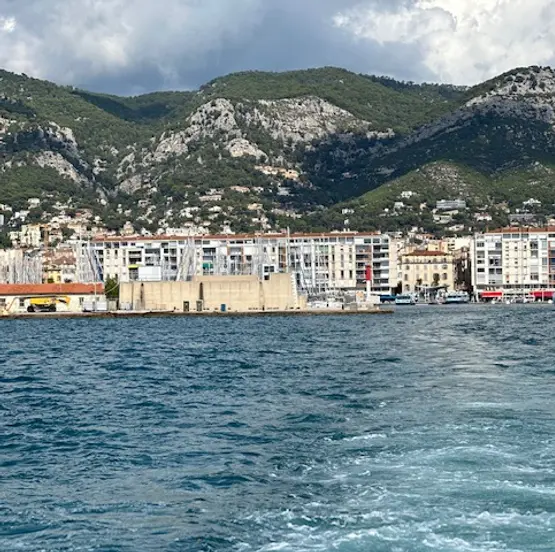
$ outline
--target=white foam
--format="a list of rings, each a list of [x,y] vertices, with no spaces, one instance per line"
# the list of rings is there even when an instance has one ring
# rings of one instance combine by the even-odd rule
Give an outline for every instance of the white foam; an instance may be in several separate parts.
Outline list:
[[[371,434],[366,434],[343,439],[346,441],[361,441],[379,439],[386,439],[388,435],[381,433],[369,433]]]

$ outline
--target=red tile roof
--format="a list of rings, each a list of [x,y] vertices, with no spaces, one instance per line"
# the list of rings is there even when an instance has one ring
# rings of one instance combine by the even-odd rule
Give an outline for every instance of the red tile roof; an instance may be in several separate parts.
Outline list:
[[[507,227],[491,230],[489,230],[484,233],[485,235],[496,234],[500,234],[513,233],[517,234],[542,233],[555,233],[555,227],[551,226],[547,227]]]
[[[14,296],[59,295],[91,295],[95,293],[99,294],[103,294],[105,286],[101,283],[96,284],[72,283],[63,283],[61,284],[0,284],[0,296]]]
[[[131,242],[154,241],[167,241],[186,240],[190,239],[195,240],[238,240],[264,238],[274,239],[287,237],[287,233],[276,233],[264,234],[227,234],[205,235],[172,235],[134,236],[96,236],[92,241],[96,243],[101,242]],[[341,232],[310,233],[291,233],[289,237],[292,239],[301,238],[325,238],[348,237],[381,236],[380,232]]]

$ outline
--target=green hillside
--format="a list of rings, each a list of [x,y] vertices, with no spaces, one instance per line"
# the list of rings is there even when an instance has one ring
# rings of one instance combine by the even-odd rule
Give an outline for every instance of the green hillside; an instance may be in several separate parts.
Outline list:
[[[398,83],[398,87],[392,84],[397,81],[356,74],[343,69],[328,67],[326,68],[278,73],[260,72],[255,71],[238,73],[216,79],[201,88],[202,92],[209,97],[224,97],[237,100],[246,99],[256,100],[263,99],[270,100],[311,96],[317,96],[352,113],[362,119],[370,121],[376,129],[382,130],[391,128],[400,133],[404,133],[451,110],[464,93],[448,86],[419,85]]]
[[[387,183],[355,199],[334,206],[325,211],[313,214],[308,225],[322,226],[327,220],[336,230],[343,227],[345,219],[349,219],[349,227],[364,230],[379,230],[398,231],[414,226],[421,226],[428,231],[441,234],[446,232],[445,228],[435,222],[432,213],[438,201],[449,199],[464,199],[468,208],[454,217],[453,224],[463,224],[479,228],[504,226],[509,222],[507,210],[512,212],[525,211],[537,217],[539,224],[555,215],[555,163],[548,165],[535,163],[525,168],[504,171],[492,175],[469,168],[467,165],[449,162],[436,162],[421,167]],[[475,213],[486,213],[493,217],[491,221],[477,223],[474,218]],[[524,203],[531,199],[539,201],[540,205],[525,208]],[[395,203],[403,203],[404,207],[395,209]],[[403,197],[404,192],[413,193],[411,197]],[[346,210],[353,211],[343,215]],[[303,221],[301,227],[308,223]]]
[[[404,230],[417,225],[435,232],[448,232],[448,224],[431,211],[437,200],[464,197],[468,204],[467,212],[456,215],[451,226],[464,226],[467,232],[479,227],[475,215],[502,224],[531,197],[542,203],[533,213],[543,220],[551,214],[555,200],[555,132],[555,76],[550,68],[519,68],[471,88],[402,82],[385,77],[362,75],[332,67],[280,73],[242,72],[215,79],[195,91],[166,91],[131,97],[97,94],[0,70],[0,202],[22,210],[30,197],[40,197],[42,211],[32,215],[47,221],[57,201],[74,207],[88,207],[112,230],[129,220],[139,230],[157,231],[159,223],[174,227],[187,224],[213,231],[279,230],[288,227],[307,230],[350,229]],[[404,191],[414,192],[395,213],[393,207]]]

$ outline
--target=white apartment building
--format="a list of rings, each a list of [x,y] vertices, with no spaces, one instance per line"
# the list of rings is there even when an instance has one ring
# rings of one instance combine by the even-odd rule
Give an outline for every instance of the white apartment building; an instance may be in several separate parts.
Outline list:
[[[536,297],[551,298],[555,287],[555,228],[507,228],[474,236],[473,259],[473,285],[476,296],[486,299],[508,296],[532,295]]]
[[[122,282],[138,280],[185,280],[195,275],[256,274],[262,277],[275,272],[290,272],[294,274],[300,289],[311,295],[317,295],[328,291],[366,289],[366,276],[371,275],[371,288],[374,293],[389,294],[398,283],[397,258],[398,248],[390,236],[379,234],[363,234],[342,232],[321,234],[290,234],[191,236],[169,236],[99,237],[91,243],[93,257],[100,268],[102,278],[117,277]]]

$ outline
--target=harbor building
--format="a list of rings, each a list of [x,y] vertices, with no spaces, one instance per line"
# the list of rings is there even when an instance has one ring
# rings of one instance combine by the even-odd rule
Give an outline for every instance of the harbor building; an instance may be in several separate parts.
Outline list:
[[[299,291],[312,298],[341,291],[367,290],[368,276],[371,280],[371,292],[377,294],[388,294],[398,285],[397,260],[398,251],[393,238],[387,235],[339,232],[318,234],[209,235],[205,236],[98,237],[90,244],[90,265],[97,268],[99,278],[117,277],[121,283],[136,282],[189,281],[196,276],[256,276],[262,280],[270,274],[285,273],[293,275]]]
[[[296,283],[290,274],[270,274],[262,279],[255,275],[195,276],[189,281],[131,282],[120,284],[120,308],[124,310],[141,311],[219,312],[282,311],[306,309],[306,298],[298,294]]]
[[[476,235],[474,241],[472,269],[474,293],[477,299],[488,300],[502,298],[513,298],[552,299],[555,286],[555,227],[551,228],[507,228]]]
[[[31,312],[71,312],[76,313],[85,310],[105,310],[104,288],[102,284],[61,283],[63,284],[0,284],[0,314],[4,315]]]

